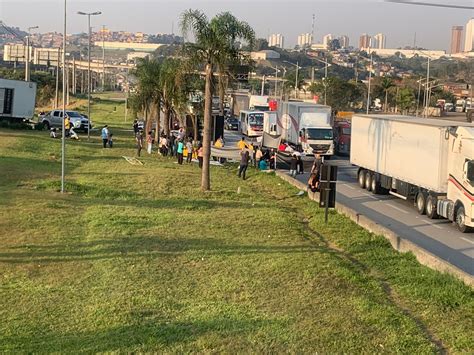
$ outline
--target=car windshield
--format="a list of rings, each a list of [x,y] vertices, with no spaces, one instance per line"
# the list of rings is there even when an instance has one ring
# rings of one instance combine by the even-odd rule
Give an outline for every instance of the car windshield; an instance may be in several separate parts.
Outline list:
[[[229,122],[234,124],[237,123],[238,123],[238,119],[234,118],[229,119]]]
[[[332,129],[324,129],[308,128],[307,127],[306,132],[308,139],[317,140],[332,140],[333,138],[333,133]]]
[[[351,133],[351,129],[349,128],[342,128],[342,134],[345,135],[350,135]]]
[[[82,117],[78,112],[72,111],[68,111],[66,112],[69,117]]]
[[[259,113],[261,114],[249,114],[248,121],[250,125],[261,126],[263,126],[263,114]]]

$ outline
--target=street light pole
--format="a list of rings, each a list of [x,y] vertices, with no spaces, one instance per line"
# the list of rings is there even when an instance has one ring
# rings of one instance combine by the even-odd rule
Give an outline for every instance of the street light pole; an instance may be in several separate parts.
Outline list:
[[[40,27],[37,26],[32,26],[34,27],[28,27],[28,34],[26,37],[26,42],[25,61],[25,81],[30,81],[30,36],[30,32],[32,29],[36,29]]]
[[[296,71],[295,88],[295,98],[298,98],[298,81],[299,67],[299,63],[297,60],[296,67]]]
[[[91,16],[95,15],[99,15],[102,13],[99,11],[91,13],[78,12],[79,15],[86,15],[88,18],[88,82],[87,86],[88,98],[88,128],[87,132],[88,136],[88,140],[90,140],[90,130],[91,114],[91,110],[90,106],[91,98],[90,92],[91,88],[91,48],[90,50],[91,44]]]
[[[425,117],[426,119],[429,115],[428,113],[429,105],[429,93],[428,95],[430,88],[429,89],[430,73],[430,58],[428,55],[427,68],[427,85],[425,91],[426,93],[425,112]],[[428,91],[427,93],[426,91],[427,89]]]
[[[371,52],[370,63],[369,77],[368,84],[368,88],[367,103],[367,107],[366,114],[369,114],[370,104],[371,83],[372,72],[373,60],[373,56]],[[369,49],[370,51],[370,48]]]
[[[65,193],[65,156],[66,152],[65,141],[65,128],[66,106],[66,92],[65,69],[65,64],[66,42],[66,36],[67,14],[67,0],[64,0],[64,18],[63,41],[62,64],[63,69],[62,84],[62,95],[63,103],[62,101],[63,106],[62,115],[62,140],[61,144],[62,148],[61,165],[61,193]]]

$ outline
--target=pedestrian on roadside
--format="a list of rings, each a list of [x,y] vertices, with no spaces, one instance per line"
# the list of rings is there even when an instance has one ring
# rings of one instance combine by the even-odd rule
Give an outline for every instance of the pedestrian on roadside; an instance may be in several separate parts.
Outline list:
[[[302,161],[301,155],[297,155],[297,173],[299,174],[303,174],[304,172],[303,159]]]
[[[202,144],[199,143],[197,151],[197,153],[199,164],[199,168],[202,168],[203,166],[203,148]]]
[[[290,161],[290,176],[295,177],[297,173],[297,166],[298,162],[297,159],[296,154],[293,154]]]
[[[109,135],[108,144],[109,148],[112,148],[113,146],[113,135],[111,132]]]
[[[160,152],[162,155],[163,156],[167,156],[169,152],[169,141],[165,135],[162,135],[160,139]]]
[[[323,162],[320,154],[319,153],[315,153],[315,159],[312,166],[311,170],[311,174],[315,173],[316,174],[319,176],[320,174]]]
[[[153,138],[152,133],[153,132],[149,131],[147,137],[147,153],[150,154],[152,153],[153,142]]]
[[[137,154],[138,157],[140,157],[141,151],[143,147],[143,131],[141,130],[140,129],[135,138],[136,138]]]
[[[242,150],[247,146],[245,140],[245,139],[243,136],[240,141],[237,144],[238,148],[241,150]]]
[[[69,117],[66,113],[64,123],[65,133],[65,137],[69,137],[70,133],[71,126],[71,122]]]
[[[183,161],[183,155],[184,145],[182,140],[180,139],[178,139],[177,151],[178,163],[180,165],[182,165]]]
[[[244,181],[246,178],[246,172],[248,167],[249,159],[249,150],[247,149],[243,149],[240,153],[241,159],[239,168],[238,177],[240,178],[242,177]]]
[[[133,123],[133,129],[135,138],[136,137],[139,131],[139,125],[137,120],[135,119]]]
[[[257,147],[255,154],[255,159],[257,167],[261,166],[259,164],[262,159],[263,155],[262,149],[259,147]]]
[[[193,145],[191,139],[189,138],[186,143],[186,147],[188,152],[187,159],[188,160],[186,160],[188,164],[192,162],[193,152]]]
[[[176,153],[174,147],[175,149],[175,137],[173,133],[171,133],[171,134],[168,141],[169,145],[169,154],[170,156],[174,156]]]
[[[109,132],[108,125],[104,125],[104,126],[101,131],[101,136],[103,144],[103,148],[106,148],[109,136]]]

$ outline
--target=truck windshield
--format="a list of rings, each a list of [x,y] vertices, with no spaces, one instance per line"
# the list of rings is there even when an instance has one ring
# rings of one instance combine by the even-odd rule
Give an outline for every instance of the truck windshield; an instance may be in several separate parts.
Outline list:
[[[70,117],[83,117],[80,114],[74,111],[67,111],[66,114]]]
[[[349,128],[342,128],[342,134],[345,135],[351,135],[351,129]]]
[[[263,126],[263,114],[249,114],[248,121],[249,125],[256,126]]]
[[[306,130],[307,138],[313,140],[332,140],[333,138],[333,133],[332,129],[325,129],[307,128]]]
[[[474,182],[474,160],[471,160],[466,163],[466,177],[469,183],[473,184]]]

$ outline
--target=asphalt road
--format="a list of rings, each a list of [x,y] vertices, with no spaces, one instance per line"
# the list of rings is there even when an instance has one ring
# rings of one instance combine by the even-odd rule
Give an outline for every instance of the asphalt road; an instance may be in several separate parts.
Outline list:
[[[359,187],[356,176],[357,168],[350,165],[348,159],[336,159],[329,162],[339,166],[336,200],[385,227],[404,237],[419,246],[471,275],[474,275],[474,234],[464,234],[458,231],[452,223],[446,220],[433,220],[418,214],[413,206],[413,202],[405,201],[390,195],[375,195]],[[303,182],[307,182],[310,174],[306,173],[296,177]]]
[[[446,220],[431,220],[425,216],[419,215],[413,206],[413,202],[405,201],[390,195],[375,195],[359,187],[356,176],[357,168],[350,165],[348,158],[335,158],[328,162],[339,166],[336,200],[377,223],[384,226],[433,254],[441,258],[469,274],[474,276],[474,234],[461,234],[452,223]],[[227,146],[235,146],[241,136],[238,131],[225,131],[224,137]],[[306,183],[309,177],[309,173],[296,176],[298,180]],[[278,168],[287,168],[280,159]],[[309,171],[309,166],[305,165],[305,170]]]

